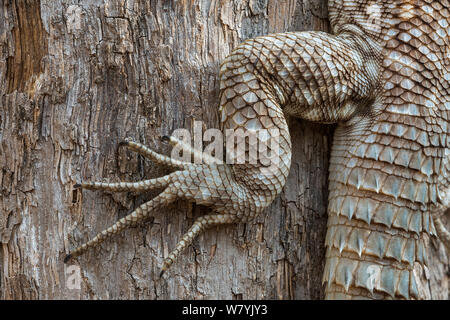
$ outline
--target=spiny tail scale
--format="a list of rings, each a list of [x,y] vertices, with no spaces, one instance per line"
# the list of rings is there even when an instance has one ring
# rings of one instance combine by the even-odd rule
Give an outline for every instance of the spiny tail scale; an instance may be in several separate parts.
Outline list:
[[[384,87],[378,110],[367,128],[354,129],[351,125],[342,124],[336,132],[331,160],[330,174],[326,264],[323,281],[327,283],[326,297],[335,299],[360,298],[380,298],[427,299],[431,297],[427,285],[428,251],[427,247],[429,235],[436,235],[432,214],[440,206],[444,205],[446,197],[443,193],[444,183],[448,184],[448,161],[450,141],[449,132],[450,88],[449,1],[393,1],[389,3],[382,1],[380,5],[387,14],[383,17],[381,35],[384,51],[382,82]],[[445,230],[438,230],[443,236],[445,241]],[[355,8],[355,17],[359,14]]]

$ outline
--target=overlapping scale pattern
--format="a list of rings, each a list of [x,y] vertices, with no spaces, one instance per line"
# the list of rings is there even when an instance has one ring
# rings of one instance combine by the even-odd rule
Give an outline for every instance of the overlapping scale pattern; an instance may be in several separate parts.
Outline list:
[[[351,126],[341,126],[336,132],[330,167],[329,226],[327,233],[327,261],[323,278],[327,285],[327,298],[371,297],[378,298],[427,298],[426,279],[423,270],[427,264],[427,235],[436,235],[432,214],[435,207],[449,205],[443,190],[448,184],[449,126],[450,84],[450,26],[450,1],[439,1],[377,1],[378,5],[384,17],[378,38],[383,48],[382,100],[370,122],[362,134],[353,134]],[[340,8],[347,11],[347,15],[364,10],[363,1],[335,1],[345,5]],[[378,273],[371,279],[379,281],[374,284],[368,278],[374,270]],[[333,15],[340,18],[345,15],[341,12]],[[343,281],[342,269],[347,276]]]

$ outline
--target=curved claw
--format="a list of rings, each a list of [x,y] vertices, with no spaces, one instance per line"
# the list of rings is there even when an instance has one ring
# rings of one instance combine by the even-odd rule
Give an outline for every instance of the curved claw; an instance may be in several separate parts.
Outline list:
[[[70,254],[66,255],[66,256],[63,261],[65,262],[63,263],[67,263],[72,257],[72,256],[73,255]]]
[[[124,140],[119,142],[118,146],[120,147],[123,146],[128,146],[130,141],[127,139]]]
[[[131,139],[126,138],[125,139],[119,142],[116,148],[115,154],[116,160],[116,166],[119,167],[120,155],[120,148],[125,146],[129,146],[130,140]]]
[[[162,142],[167,144],[170,143],[170,139],[171,140],[169,136],[165,135],[163,136],[161,136],[161,140]]]

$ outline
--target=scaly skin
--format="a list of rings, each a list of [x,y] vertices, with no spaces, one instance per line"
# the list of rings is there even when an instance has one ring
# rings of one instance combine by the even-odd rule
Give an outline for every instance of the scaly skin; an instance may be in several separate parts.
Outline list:
[[[83,183],[80,187],[118,191],[144,191],[156,188],[165,188],[161,194],[72,252],[66,259],[77,256],[128,226],[145,218],[149,213],[178,199],[183,199],[210,206],[213,213],[198,219],[166,259],[162,271],[167,270],[177,257],[204,229],[216,225],[249,221],[266,208],[281,191],[286,182],[291,160],[291,141],[284,114],[322,123],[339,123],[334,138],[330,169],[330,174],[326,265],[323,280],[326,284],[326,298],[427,298],[423,273],[427,263],[427,237],[437,232],[448,243],[448,233],[440,222],[438,213],[450,206],[448,197],[450,144],[449,130],[450,96],[450,24],[449,0],[436,1],[426,0],[356,1],[329,1],[330,18],[334,35],[321,32],[296,32],[276,34],[248,40],[237,47],[223,62],[220,72],[220,112],[222,129],[243,129],[247,132],[259,132],[263,129],[272,130],[268,140],[270,147],[278,143],[279,164],[267,167],[258,159],[241,164],[224,164],[219,160],[210,157],[202,164],[185,163],[160,155],[137,143],[128,141],[123,144],[157,162],[175,169],[173,173],[164,177],[136,183],[105,184],[99,183]],[[262,136],[246,144],[247,152],[266,140]],[[169,141],[174,145],[181,143],[170,136]]]
[[[330,167],[330,191],[328,212],[329,216],[327,238],[327,259],[323,280],[327,283],[326,298],[338,298],[373,297],[368,291],[375,290],[375,298],[428,298],[424,273],[427,262],[427,237],[436,233],[430,214],[449,204],[443,189],[448,186],[449,153],[450,69],[449,43],[450,1],[383,1],[377,3],[381,9],[379,32],[372,35],[383,49],[383,60],[381,76],[382,89],[379,102],[371,105],[369,109],[377,111],[371,118],[364,117],[339,126],[335,134]],[[364,9],[348,8],[354,17],[361,16]],[[370,281],[369,276],[377,272],[376,281]],[[339,14],[333,13],[331,19],[339,19]],[[366,126],[359,129],[354,128],[362,125]]]

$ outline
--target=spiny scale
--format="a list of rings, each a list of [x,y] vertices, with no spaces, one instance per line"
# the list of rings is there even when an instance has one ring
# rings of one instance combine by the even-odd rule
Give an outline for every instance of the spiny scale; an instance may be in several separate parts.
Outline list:
[[[125,145],[158,163],[176,170],[168,176],[135,183],[83,183],[80,187],[116,191],[144,191],[156,188],[164,188],[161,194],[72,252],[67,259],[74,257],[143,218],[156,209],[178,199],[183,199],[210,206],[213,213],[197,220],[165,260],[162,271],[167,270],[194,238],[209,227],[222,224],[246,222],[262,212],[281,191],[286,182],[291,160],[291,141],[284,114],[322,123],[339,123],[335,135],[330,163],[328,220],[326,265],[323,280],[326,285],[326,298],[335,299],[368,298],[389,298],[419,299],[428,297],[424,272],[428,262],[427,253],[428,237],[437,234],[449,245],[450,235],[440,222],[438,213],[450,207],[450,138],[449,134],[450,92],[450,0],[386,0],[380,1],[358,0],[329,0],[329,13],[334,35],[321,32],[288,32],[250,39],[241,44],[223,61],[220,71],[220,101],[219,110],[222,129],[243,129],[253,132],[276,129],[280,136],[269,135],[268,145],[278,140],[280,163],[269,171],[259,160],[243,164],[223,164],[221,160],[205,156],[205,164],[189,164],[161,155],[138,143],[127,141]],[[248,140],[245,151],[255,150],[263,138]],[[170,136],[164,140],[174,145],[183,143]]]
[[[448,168],[442,164],[448,158],[450,94],[448,78],[450,74],[450,62],[444,54],[448,49],[450,32],[449,26],[449,1],[417,1],[413,3],[404,1],[377,1],[383,17],[378,42],[383,48],[383,69],[381,75],[383,88],[378,112],[373,116],[370,126],[361,134],[355,135],[345,126],[338,127],[335,137],[330,169],[329,219],[326,244],[328,248],[326,271],[322,280],[328,284],[326,294],[328,298],[346,297],[409,298],[428,298],[425,275],[422,270],[427,263],[427,235],[441,234],[445,241],[445,230],[436,231],[432,214],[438,206],[448,206],[439,190],[444,184],[441,180],[445,180],[448,186]],[[371,289],[368,293],[368,271],[363,271],[370,267],[377,271],[379,280],[373,288],[378,294],[373,296]],[[356,6],[345,9],[359,17],[363,8]],[[339,273],[342,269],[351,270],[344,284]]]

